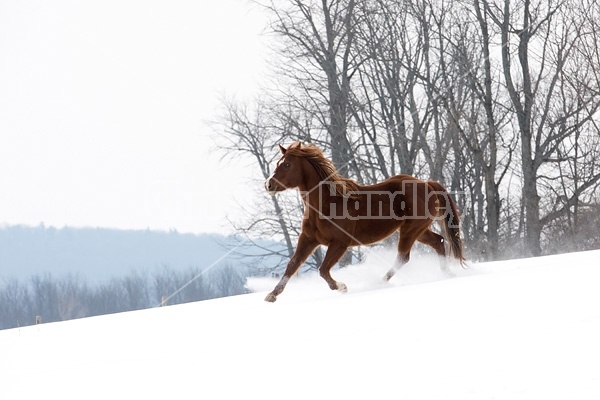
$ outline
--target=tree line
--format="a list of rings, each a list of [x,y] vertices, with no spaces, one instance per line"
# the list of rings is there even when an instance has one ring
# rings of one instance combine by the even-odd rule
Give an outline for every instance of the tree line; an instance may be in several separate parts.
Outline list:
[[[246,293],[244,271],[224,264],[209,271],[195,268],[179,271],[165,267],[153,273],[135,270],[124,276],[112,278],[103,283],[92,285],[78,275],[72,274],[56,277],[50,274],[34,275],[29,280],[5,279],[0,285],[0,330],[35,324],[37,316],[44,323],[150,308],[165,305],[172,305]]]
[[[596,0],[462,0],[449,2],[436,0],[266,0],[259,2],[271,16],[267,33],[272,37],[273,79],[253,101],[223,100],[223,114],[213,127],[219,135],[218,145],[226,156],[249,156],[258,171],[257,190],[262,191],[261,182],[269,176],[279,155],[276,145],[296,140],[313,143],[324,149],[341,173],[367,185],[400,173],[439,181],[453,192],[462,212],[462,230],[469,258],[484,260],[599,248],[600,202],[600,47],[600,2]],[[246,211],[247,219],[236,223],[235,229],[249,237],[263,236],[279,238],[286,246],[287,256],[291,256],[300,225],[302,203],[293,192],[269,198],[264,192]],[[319,265],[323,253],[316,251],[309,265]]]

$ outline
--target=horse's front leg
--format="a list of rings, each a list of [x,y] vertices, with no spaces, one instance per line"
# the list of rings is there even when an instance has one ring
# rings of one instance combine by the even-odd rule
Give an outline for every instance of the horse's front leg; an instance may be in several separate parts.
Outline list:
[[[347,291],[347,287],[344,283],[334,280],[331,275],[330,271],[334,265],[338,262],[348,249],[348,245],[331,244],[328,248],[324,259],[322,264],[319,268],[319,272],[321,276],[329,285],[330,289],[345,292]]]
[[[301,234],[294,254],[288,263],[283,276],[273,290],[266,296],[265,301],[270,302],[274,302],[277,300],[277,296],[283,292],[289,280],[297,271],[304,262],[312,253],[318,245],[316,241],[305,236],[306,235]]]

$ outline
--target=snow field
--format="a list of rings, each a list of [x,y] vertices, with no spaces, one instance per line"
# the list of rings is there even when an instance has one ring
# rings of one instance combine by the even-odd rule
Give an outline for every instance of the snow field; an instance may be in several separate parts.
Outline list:
[[[380,282],[394,256],[390,251],[371,255],[363,265],[332,270],[333,277],[348,284],[349,294],[333,293],[315,272],[293,278],[275,305],[262,301],[277,279],[252,279],[247,285],[259,293],[176,306],[0,331],[0,376],[3,382],[0,395],[4,399],[29,399],[52,398],[71,399],[279,398],[292,399],[344,398],[461,399],[596,399],[600,397],[600,283],[599,251],[473,265],[465,271],[454,265],[455,278],[447,278],[439,271],[436,257],[416,257],[387,284]]]

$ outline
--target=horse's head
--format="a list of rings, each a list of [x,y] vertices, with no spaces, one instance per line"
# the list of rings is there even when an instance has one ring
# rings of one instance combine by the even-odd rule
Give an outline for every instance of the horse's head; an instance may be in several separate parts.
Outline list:
[[[298,187],[301,183],[303,174],[302,172],[301,157],[289,153],[288,150],[294,148],[301,148],[301,142],[296,142],[291,145],[287,149],[280,145],[279,146],[282,155],[278,162],[275,170],[265,183],[265,187],[268,192],[272,194],[292,188]]]

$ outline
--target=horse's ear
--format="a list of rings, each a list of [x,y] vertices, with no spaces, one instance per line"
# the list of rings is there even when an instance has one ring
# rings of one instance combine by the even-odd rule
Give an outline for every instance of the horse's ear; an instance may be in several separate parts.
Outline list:
[[[280,143],[279,146],[278,144],[280,150],[282,154],[285,154],[286,150]]]
[[[297,141],[291,144],[290,148],[295,148],[300,149],[301,147],[301,142],[299,141]]]

